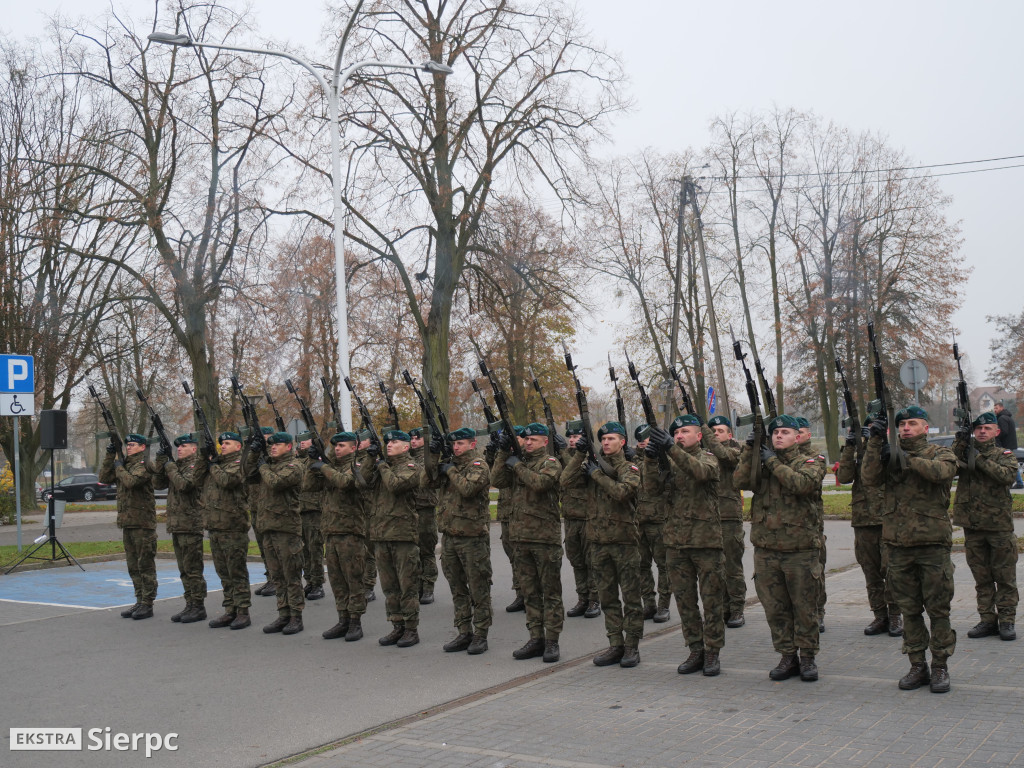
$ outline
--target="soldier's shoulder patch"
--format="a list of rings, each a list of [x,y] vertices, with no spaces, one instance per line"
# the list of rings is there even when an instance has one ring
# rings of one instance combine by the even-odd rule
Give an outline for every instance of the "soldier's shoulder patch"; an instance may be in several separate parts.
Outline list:
[[[634,472],[640,472],[639,468],[635,465],[631,464],[630,466],[629,464],[629,469]]]
[[[805,463],[812,464],[816,462],[816,458],[808,458],[805,462]]]
[[[1010,450],[1004,450],[1003,454],[1006,455],[1013,455],[1013,452]]]
[[[824,461],[826,461],[826,457],[824,455],[820,454],[818,454],[816,458],[819,460]]]
[[[556,462],[558,461],[555,457],[551,456],[547,457],[548,462],[549,461]]]
[[[473,462],[473,466],[482,466],[482,462],[478,460]]]
[[[239,464],[241,463],[240,457],[239,459],[234,460],[234,463]]]
[[[417,464],[411,462],[406,465],[410,468],[416,468]]]
[[[195,464],[192,464],[188,466],[190,467],[188,468],[193,469],[195,466]]]

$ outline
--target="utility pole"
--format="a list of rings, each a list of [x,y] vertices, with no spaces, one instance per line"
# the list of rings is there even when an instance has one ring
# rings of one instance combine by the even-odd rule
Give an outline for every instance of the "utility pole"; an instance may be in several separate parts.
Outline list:
[[[680,180],[680,196],[677,219],[677,233],[675,275],[673,291],[673,311],[670,338],[670,351],[668,359],[668,369],[672,368],[675,364],[678,347],[678,337],[681,308],[681,286],[684,218],[687,201],[687,176]],[[673,381],[667,368],[663,373],[665,384],[664,426],[667,429],[673,418],[670,406],[673,399]]]

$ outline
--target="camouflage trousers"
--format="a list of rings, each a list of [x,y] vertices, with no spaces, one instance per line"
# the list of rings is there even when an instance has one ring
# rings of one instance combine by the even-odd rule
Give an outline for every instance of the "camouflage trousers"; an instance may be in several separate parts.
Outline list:
[[[818,551],[819,561],[821,568],[822,578],[820,582],[818,595],[816,600],[817,616],[821,619],[825,613],[825,604],[827,599],[826,586],[824,576],[826,569],[826,561],[827,557],[826,544],[827,537],[822,530],[821,535],[822,544]]]
[[[724,556],[722,550],[706,548],[683,548],[668,547],[666,551],[667,570],[681,620],[681,627],[686,645],[691,651],[718,650],[724,646],[725,632],[725,604],[727,598],[724,579]],[[702,605],[698,607],[698,591]],[[703,620],[700,614],[703,606]]]
[[[302,563],[303,541],[299,534],[280,531],[263,531],[264,555],[270,578],[276,588],[277,608],[280,617],[301,617],[304,606],[304,594],[302,586]]]
[[[327,572],[339,619],[361,617],[366,611],[366,590],[363,583],[366,567],[367,544],[365,537],[353,534],[329,534],[325,537]]]
[[[580,601],[595,601],[599,600],[596,581],[592,563],[592,549],[588,544],[585,534],[586,520],[564,519],[564,548],[566,557],[573,569],[576,592]]]
[[[416,509],[418,517],[418,540],[421,562],[420,592],[431,591],[438,577],[438,571],[436,551],[439,539],[436,512],[434,507],[421,507]]]
[[[373,590],[377,582],[377,570],[375,550],[374,544],[364,537],[366,543],[365,566],[363,577],[363,582],[364,590],[368,592]]]
[[[132,580],[136,599],[139,604],[152,605],[156,597],[157,587],[155,560],[157,545],[157,534],[155,530],[139,528],[124,528],[122,537],[126,556],[127,571]]]
[[[519,582],[525,605],[527,624],[531,639],[544,639],[556,643],[563,629],[564,615],[561,579],[562,549],[561,545],[526,542],[516,542],[514,546],[514,569],[519,571]]]
[[[904,617],[903,653],[907,654],[912,662],[925,661],[925,649],[931,648],[933,662],[943,663],[955,650],[956,634],[950,623],[950,606],[954,591],[954,566],[950,557],[950,547],[939,545],[909,547],[888,546],[888,566],[887,579],[891,586],[893,596]],[[930,637],[923,618],[924,611],[928,614],[931,626]]]
[[[765,612],[772,636],[773,647],[779,654],[795,654],[798,650],[814,655],[819,647],[819,635],[817,601],[821,588],[820,583],[824,577],[818,548],[794,552],[782,552],[755,547],[754,558],[754,577],[756,592]]]
[[[1014,532],[992,532],[964,528],[966,559],[975,581],[978,612],[983,622],[1014,622],[1019,596],[1016,580],[1016,568],[1018,559],[1017,542]]]
[[[385,600],[388,621],[395,623],[404,623],[407,629],[417,629],[419,617],[419,597],[421,562],[418,542],[377,541],[375,547],[376,563]]]
[[[640,553],[638,545],[630,543],[617,543],[601,544],[591,543],[591,564],[605,621],[606,632],[610,646],[622,646],[637,647],[643,635],[644,626],[642,593],[640,584],[641,578]]]
[[[264,550],[263,537],[263,533],[256,528],[255,522],[251,524],[260,557],[264,565],[264,576],[266,581],[270,582],[270,574]],[[254,512],[250,513],[250,518],[255,521],[255,514]]]
[[[854,527],[854,545],[855,557],[862,570],[865,579],[869,608],[877,619],[900,615],[900,610],[893,599],[891,588],[886,578],[888,563],[887,547],[882,543],[882,525]]]
[[[221,582],[223,590],[222,605],[227,613],[235,613],[240,609],[248,609],[251,605],[251,595],[247,559],[249,539],[248,532],[222,531],[210,531],[209,535],[211,552],[216,572]]]
[[[724,580],[727,597],[726,601],[727,615],[742,613],[745,607],[746,593],[746,584],[743,565],[743,557],[745,550],[745,534],[742,520],[722,520],[721,524],[723,540],[724,572]]]
[[[321,532],[321,525],[322,513],[318,510],[301,511],[303,550],[303,572],[306,583],[314,587],[321,587],[324,582],[324,538]]]
[[[639,545],[641,597],[644,605],[656,604],[658,608],[668,608],[671,600],[671,590],[666,562],[666,550],[662,534],[663,522],[646,522],[639,524],[640,541]],[[651,564],[657,567],[658,572],[656,588]]]
[[[444,534],[442,538],[441,564],[444,575],[449,583],[454,603],[454,625],[459,633],[470,633],[486,638],[492,622],[492,608],[490,590],[492,582],[492,571],[488,536],[463,537]]]
[[[512,588],[518,596],[521,592],[520,582],[515,560],[514,551],[514,546],[509,538],[509,520],[507,519],[500,522],[501,528],[500,539],[504,551],[511,565],[512,577]]]
[[[203,546],[203,533],[172,533],[172,542],[182,584],[186,603],[203,603],[207,595],[207,585],[204,575]]]

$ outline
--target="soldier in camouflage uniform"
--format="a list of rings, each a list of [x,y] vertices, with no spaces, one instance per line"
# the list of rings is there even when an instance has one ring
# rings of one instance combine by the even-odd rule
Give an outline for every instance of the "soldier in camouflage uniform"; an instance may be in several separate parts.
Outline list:
[[[417,489],[414,497],[419,528],[418,539],[421,562],[421,573],[419,591],[419,601],[422,606],[434,603],[434,587],[438,574],[436,551],[439,537],[437,518],[437,509],[438,496],[437,489],[429,483]],[[426,452],[424,444],[424,428],[410,429],[410,453],[412,460],[425,468]]]
[[[198,454],[197,440],[190,434],[182,434],[174,440],[178,458],[172,460],[159,451],[153,480],[155,489],[168,488],[166,507],[166,527],[171,536],[186,604],[183,610],[171,616],[172,622],[191,623],[206,619],[205,600],[207,593],[207,584],[203,574],[203,519],[200,499],[206,479],[208,466],[206,457]]]
[[[862,479],[866,487],[884,487],[883,542],[889,549],[888,575],[893,595],[904,616],[903,652],[909,656],[912,669],[898,682],[901,689],[911,691],[929,682],[932,692],[941,693],[951,689],[946,659],[955,651],[956,635],[949,618],[954,587],[953,578],[954,568],[950,556],[952,529],[948,512],[951,484],[957,470],[957,461],[952,449],[928,443],[928,414],[919,406],[911,406],[895,414],[900,447],[906,455],[906,470],[901,469],[886,440],[887,424],[882,418],[872,421],[862,469]],[[930,646],[932,654],[931,674],[925,660],[925,652]],[[926,610],[931,624],[930,636],[922,615]]]
[[[665,481],[670,477],[667,459],[659,460],[657,471],[650,469],[644,460],[645,450],[649,445],[650,425],[641,424],[635,429],[636,453],[634,460],[641,468],[641,483],[637,498],[637,519],[639,531],[640,577],[645,620],[652,619],[657,623],[667,622],[670,617],[671,590],[666,562],[666,553],[663,534],[668,502],[665,493]],[[657,566],[658,575],[656,582],[651,567]]]
[[[565,554],[573,569],[578,601],[565,613],[569,617],[580,617],[593,618],[599,616],[601,612],[595,576],[591,565],[592,553],[587,540],[587,516],[592,498],[592,487],[582,462],[573,460],[578,454],[574,451],[583,433],[583,424],[579,420],[566,423],[566,434],[569,450],[562,453],[563,470],[560,479],[560,497],[561,511],[564,522],[564,546]],[[567,468],[569,463],[573,465],[572,469]]]
[[[371,433],[364,429],[356,433],[359,440],[355,460],[354,472],[356,476],[357,488],[362,498],[364,507],[366,511],[366,543],[367,547],[363,583],[367,603],[376,600],[375,589],[377,578],[377,570],[374,544],[369,537],[369,514],[373,501],[373,492],[364,479],[360,469],[368,463],[371,467],[379,454],[379,450],[374,456],[370,456],[368,452],[371,444]]]
[[[262,532],[258,526],[258,518],[257,513],[258,501],[261,490],[258,479],[258,475],[249,473],[246,477],[246,497],[250,514],[250,518],[260,557],[264,565],[265,582],[254,590],[255,594],[261,596],[277,596],[276,588],[271,578],[264,550]],[[249,449],[247,444],[243,449],[242,464],[250,469],[254,466],[255,458],[250,461],[248,457]],[[261,427],[261,431],[266,438],[275,432],[271,427]]]
[[[203,491],[204,524],[209,533],[211,552],[216,572],[222,583],[224,614],[208,622],[211,628],[230,627],[233,631],[251,626],[250,608],[251,598],[247,559],[249,542],[248,533],[250,522],[241,462],[241,438],[236,432],[222,432],[218,437],[222,453],[209,456],[208,478]]]
[[[652,479],[661,454],[667,456],[671,474],[666,483],[667,518],[663,528],[670,585],[676,598],[684,639],[690,651],[688,658],[676,669],[679,674],[691,674],[701,670],[706,677],[720,674],[720,651],[724,644],[724,615],[726,595],[723,573],[723,543],[718,507],[719,464],[716,458],[701,447],[701,420],[697,415],[687,414],[678,417],[671,423],[669,432],[654,425],[646,451],[647,477]],[[702,618],[698,600],[698,590],[704,614]]]
[[[511,501],[512,489],[511,486],[504,488],[499,488],[496,509],[496,517],[501,527],[500,540],[504,551],[510,563],[512,574],[512,588],[516,595],[515,599],[505,608],[506,612],[519,612],[525,610],[525,605],[520,584],[519,576],[515,563],[513,545],[509,537],[509,523],[512,511]],[[500,431],[491,433],[489,442],[484,451],[485,459],[493,474],[500,436]],[[516,425],[515,428],[517,439],[522,445],[521,434],[523,427]]]
[[[457,636],[443,646],[445,652],[466,651],[473,656],[487,651],[487,635],[492,622],[490,589],[492,581],[489,534],[490,520],[489,504],[490,472],[481,452],[476,449],[476,432],[472,428],[464,427],[447,434],[446,439],[452,446],[453,457],[450,462],[438,463],[443,446],[440,435],[433,437],[430,446],[431,468],[441,479],[438,501],[442,539],[441,563],[443,572],[450,585],[454,606],[454,620]],[[424,473],[423,482],[427,482],[428,473]]]
[[[720,474],[718,485],[718,503],[723,541],[724,576],[727,599],[725,626],[729,628],[742,627],[745,623],[744,611],[746,595],[746,584],[743,567],[745,543],[742,515],[743,502],[741,494],[734,485],[733,474],[740,460],[741,446],[733,437],[731,420],[721,415],[712,416],[701,429],[705,448],[718,460]]]
[[[559,460],[547,453],[548,431],[547,426],[532,422],[523,429],[522,459],[511,452],[512,442],[517,437],[503,434],[491,473],[491,483],[498,488],[511,488],[511,517],[509,523],[509,536],[514,548],[514,559],[524,599],[530,640],[512,654],[515,659],[527,659],[542,656],[545,663],[558,661],[560,654],[558,640],[563,627],[564,617],[560,571],[562,558],[561,531],[558,503],[558,483],[562,470]]]
[[[264,452],[263,443],[255,436],[249,440],[249,453],[243,459],[243,469],[254,482],[249,488],[258,488],[256,510],[258,530],[262,532],[266,563],[276,590],[278,619],[262,628],[268,634],[280,632],[287,635],[293,635],[303,631],[302,613],[304,608],[304,593],[302,587],[302,557],[303,547],[298,497],[304,473],[303,467],[293,451],[293,437],[287,432],[276,432],[266,438],[268,457]]]
[[[871,636],[887,632],[892,637],[902,636],[903,630],[902,614],[892,595],[891,586],[886,577],[888,558],[887,549],[882,542],[882,512],[885,492],[882,486],[866,488],[861,477],[861,469],[866,441],[861,441],[861,449],[858,456],[856,436],[852,427],[842,451],[837,474],[838,482],[844,484],[852,483],[851,500],[851,522],[854,533],[855,557],[864,574],[869,606],[874,615],[874,620],[865,627],[864,634]],[[872,417],[865,417],[864,427],[870,424]]]
[[[827,462],[824,455],[816,453],[811,445],[812,433],[808,419],[804,417],[797,416],[798,430],[797,444],[805,456],[812,457],[826,465],[827,471]],[[827,554],[826,550],[827,538],[824,531],[824,505],[821,491],[819,490],[817,501],[821,523],[820,535],[822,544],[819,553],[819,557],[822,567],[822,573],[825,574]],[[821,590],[816,601],[819,629],[819,633],[825,633],[824,613],[827,597],[825,579],[823,578],[821,584]]]
[[[146,438],[138,433],[126,434],[124,448],[125,460],[115,460],[116,449],[113,443],[107,444],[107,453],[99,473],[100,482],[117,485],[117,526],[122,529],[127,568],[134,587],[136,604],[120,612],[122,617],[140,620],[153,617],[153,605],[157,592],[155,557],[157,544],[155,500],[151,473],[145,460]]]
[[[1018,552],[1012,516],[1012,499],[1009,488],[1015,483],[1018,465],[1013,451],[1001,448],[995,440],[1000,432],[996,414],[985,411],[974,420],[974,446],[977,450],[973,470],[969,464],[969,436],[959,431],[953,447],[958,463],[958,482],[953,511],[953,522],[964,528],[966,558],[975,580],[978,611],[981,621],[968,632],[968,637],[977,638],[998,634],[1002,640],[1015,641],[1015,615],[1019,597],[1016,579]]]
[[[325,539],[328,576],[338,615],[338,623],[322,633],[324,639],[344,638],[347,642],[357,641],[363,637],[361,618],[366,612],[366,593],[363,582],[366,569],[366,541],[367,517],[362,493],[357,486],[356,473],[362,468],[355,463],[358,439],[354,432],[340,432],[331,437],[332,455],[330,463],[315,461],[309,466],[313,473],[322,475],[325,487],[322,504],[321,530]]]
[[[825,464],[803,454],[796,443],[798,426],[793,416],[780,415],[766,425],[770,443],[763,444],[759,457],[752,454],[753,433],[748,440],[734,475],[734,484],[739,489],[754,490],[751,509],[751,542],[755,549],[754,562],[755,586],[771,630],[773,646],[781,656],[780,663],[768,673],[772,680],[784,680],[797,674],[806,682],[819,679],[815,658],[819,645],[817,600],[824,576],[820,559],[821,523],[817,499],[826,470]],[[758,488],[751,488],[751,462],[760,465]]]
[[[305,579],[304,595],[307,600],[318,600],[324,598],[324,539],[321,531],[323,483],[320,474],[309,472],[309,467],[318,458],[311,455],[312,436],[306,432],[296,436],[299,443],[297,455],[304,469],[304,475],[299,496],[299,504],[302,527],[303,551],[303,572]]]
[[[640,661],[639,642],[643,635],[643,604],[640,583],[639,531],[636,520],[636,498],[641,482],[640,468],[625,457],[623,450],[626,440],[624,426],[612,420],[601,427],[597,434],[604,466],[589,458],[591,449],[585,436],[580,436],[563,473],[576,473],[582,468],[588,479],[588,497],[584,500],[587,517],[586,539],[590,548],[592,569],[603,608],[609,648],[593,659],[595,666],[606,666],[618,663],[622,667],[635,667]]]
[[[415,495],[421,481],[422,467],[409,456],[411,437],[401,430],[388,430],[382,437],[386,444],[387,458],[376,457],[375,465],[368,461],[361,469],[374,493],[370,516],[370,537],[374,544],[377,564],[389,619],[394,630],[377,641],[383,646],[409,647],[418,644],[419,594],[421,565]],[[376,446],[371,444],[367,454],[373,458]]]

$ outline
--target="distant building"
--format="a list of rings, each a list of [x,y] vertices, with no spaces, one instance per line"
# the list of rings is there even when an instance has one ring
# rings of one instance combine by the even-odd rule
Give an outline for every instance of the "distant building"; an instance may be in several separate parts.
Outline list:
[[[972,409],[976,413],[991,411],[996,403],[1002,401],[1005,407],[1013,413],[1017,413],[1017,394],[1009,392],[1000,386],[977,387],[969,393]]]

